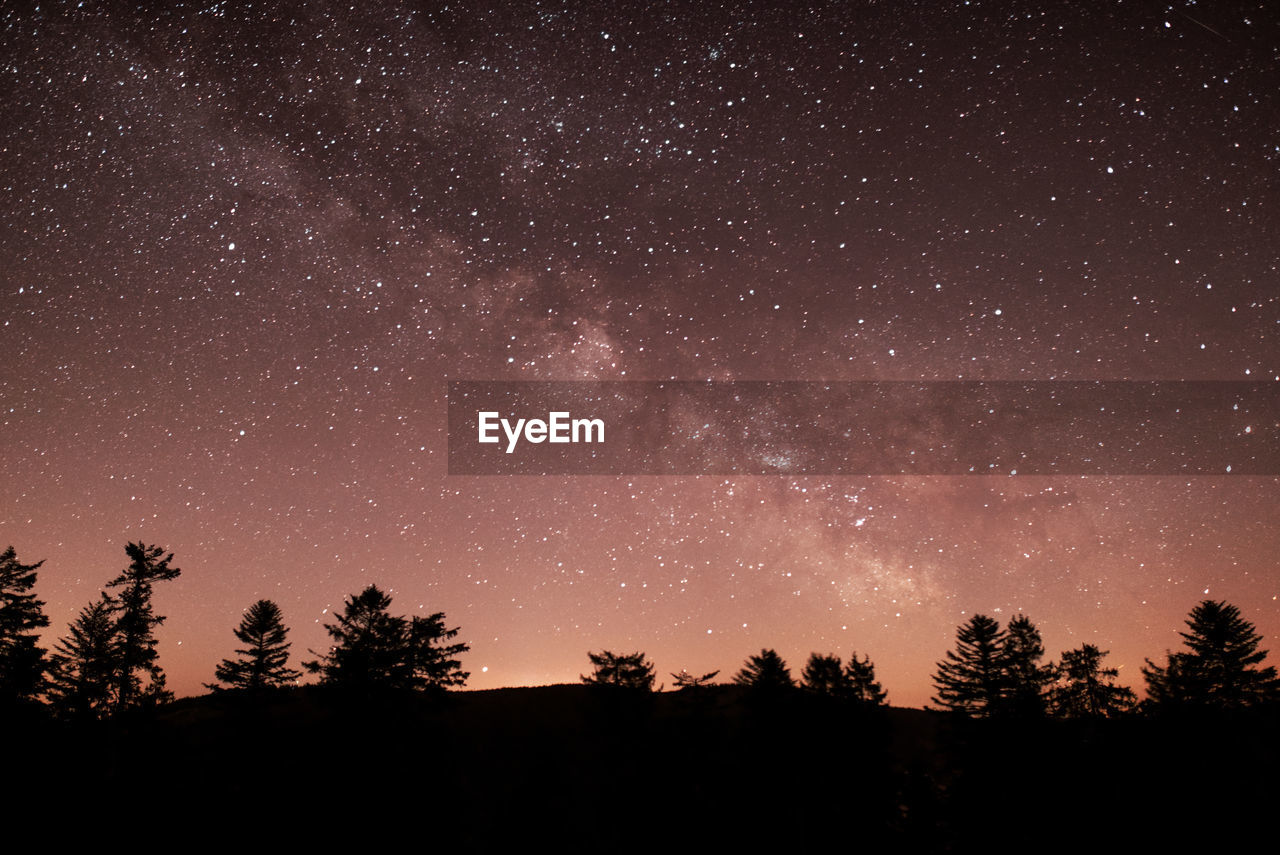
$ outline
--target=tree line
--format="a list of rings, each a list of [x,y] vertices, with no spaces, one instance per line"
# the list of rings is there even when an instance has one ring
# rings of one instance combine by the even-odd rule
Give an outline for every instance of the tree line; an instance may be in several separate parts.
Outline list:
[[[1140,705],[1132,689],[1117,684],[1118,670],[1101,664],[1107,653],[1090,644],[1063,653],[1059,662],[1044,663],[1045,652],[1038,629],[1025,615],[1018,615],[1004,628],[987,615],[975,615],[958,629],[956,645],[937,666],[933,679],[937,691],[932,701],[940,708],[980,718],[1057,716],[1067,718],[1111,717],[1133,711],[1156,713],[1179,710],[1237,711],[1275,703],[1280,697],[1280,681],[1273,666],[1262,666],[1268,652],[1259,648],[1262,637],[1233,604],[1205,599],[1192,609],[1186,621],[1187,630],[1180,632],[1187,650],[1167,653],[1163,666],[1147,658],[1142,668],[1148,697]]]
[[[1142,669],[1148,696],[1140,705],[1133,689],[1117,684],[1118,669],[1102,664],[1108,653],[1089,643],[1063,653],[1058,662],[1046,662],[1040,631],[1027,616],[1019,614],[1004,628],[994,619],[980,613],[958,628],[955,648],[946,652],[933,675],[935,708],[974,718],[1106,718],[1134,712],[1151,713],[1193,710],[1236,711],[1280,702],[1280,683],[1274,667],[1262,665],[1268,653],[1260,648],[1262,637],[1233,604],[1205,599],[1191,610],[1182,633],[1187,651],[1167,652],[1164,666],[1147,659]],[[780,696],[794,689],[874,707],[887,704],[869,656],[859,659],[856,653],[843,666],[838,655],[811,653],[798,683],[776,650],[765,649],[748,659],[732,681],[758,695]],[[656,669],[643,653],[619,654],[607,651],[588,654],[594,672],[580,677],[588,685],[652,692]],[[695,690],[709,685],[719,671],[695,677],[687,672],[672,674],[678,691]]]
[[[1148,697],[1140,705],[1133,689],[1117,684],[1118,670],[1102,665],[1107,653],[1090,644],[1063,653],[1058,662],[1047,662],[1039,630],[1025,615],[1018,615],[1005,626],[980,613],[958,628],[955,647],[945,653],[933,676],[935,708],[975,718],[1105,718],[1133,712],[1197,709],[1232,711],[1280,701],[1280,683],[1255,628],[1234,605],[1205,599],[1190,611],[1182,636],[1186,650],[1167,653],[1163,665],[1147,659],[1142,669]],[[6,706],[47,707],[56,716],[69,719],[100,719],[172,701],[159,662],[155,629],[166,620],[152,609],[153,585],[177,578],[181,572],[161,547],[130,542],[125,549],[129,563],[72,622],[50,652],[39,646],[38,630],[50,624],[34,591],[40,563],[22,565],[12,545],[0,555],[0,701]],[[457,658],[471,648],[455,640],[460,629],[447,627],[443,613],[409,617],[391,614],[391,597],[372,584],[345,599],[343,611],[326,628],[333,644],[300,665],[322,684],[353,694],[403,690],[434,693],[465,685],[468,675]],[[755,696],[781,697],[793,691],[840,699],[866,708],[888,703],[870,657],[811,653],[797,681],[777,651],[767,648],[749,658],[731,680]],[[215,667],[210,690],[258,693],[297,683],[303,672],[290,667],[289,633],[278,604],[262,598],[248,608],[232,634],[242,645]],[[596,688],[652,692],[656,669],[643,653],[618,654],[607,651],[587,653],[593,669],[581,682]],[[696,675],[683,671],[672,676],[676,690],[693,693],[713,684],[720,671]]]
[[[750,656],[731,681],[759,696],[780,696],[791,690],[801,689],[811,694],[840,699],[867,706],[884,706],[888,695],[876,680],[874,666],[868,657],[858,658],[856,651],[847,664],[842,664],[840,656],[833,654],[811,654],[797,683],[788,665],[775,650],[766,648],[756,655]],[[593,668],[592,674],[579,676],[583,683],[598,688],[651,692],[656,679],[655,666],[642,653],[618,654],[606,650],[599,653],[587,653]],[[686,671],[671,674],[677,691],[694,693],[711,685],[719,670],[695,676]]]
[[[12,545],[0,555],[0,707],[47,707],[56,717],[73,720],[103,719],[173,701],[158,660],[156,629],[166,618],[153,612],[153,585],[177,578],[181,572],[162,548],[138,542],[125,546],[129,565],[80,611],[50,652],[40,647],[37,630],[50,624],[33,590],[41,563],[21,564]],[[433,692],[463,685],[468,677],[457,657],[470,647],[454,640],[460,630],[446,627],[443,613],[409,617],[390,614],[391,598],[373,585],[345,600],[344,609],[326,629],[334,644],[301,666],[322,684],[351,692],[410,690]],[[296,683],[303,673],[289,666],[291,644],[280,607],[264,598],[250,605],[233,633],[242,646],[214,668],[216,682],[204,685],[214,691],[237,690],[255,694]]]

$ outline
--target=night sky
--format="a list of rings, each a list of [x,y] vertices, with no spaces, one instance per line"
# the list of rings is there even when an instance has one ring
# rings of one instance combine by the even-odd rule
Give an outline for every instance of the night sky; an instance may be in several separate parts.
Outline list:
[[[1123,682],[1141,689],[1141,660],[1177,647],[1186,612],[1204,597],[1235,603],[1280,648],[1278,477],[500,477],[447,476],[446,391],[449,380],[1280,380],[1280,15],[1266,3],[850,3],[768,7],[685,3],[191,4],[163,14],[125,3],[16,4],[0,14],[0,541],[27,563],[43,559],[37,586],[52,622],[46,643],[127,564],[124,543],[138,539],[173,551],[182,577],[157,587],[161,661],[177,694],[197,694],[232,648],[242,610],[264,596],[282,607],[296,656],[328,644],[322,625],[346,597],[373,582],[393,593],[393,613],[443,612],[473,649],[463,658],[474,688],[576,681],[591,650],[646,651],[660,672],[735,672],[747,655],[772,646],[798,671],[810,651],[869,654],[894,705],[925,705],[933,669],[971,614],[1033,618],[1051,655],[1087,642],[1109,650]]]

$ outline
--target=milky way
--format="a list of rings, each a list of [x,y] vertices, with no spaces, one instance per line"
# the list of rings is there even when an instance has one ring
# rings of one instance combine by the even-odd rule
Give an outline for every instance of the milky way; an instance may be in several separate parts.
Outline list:
[[[1277,173],[1280,163],[1280,19],[1266,4],[856,3],[737,7],[674,3],[419,5],[373,4],[193,4],[164,14],[119,3],[50,4],[3,13],[0,145],[0,541],[27,563],[43,559],[38,588],[52,620],[47,642],[125,565],[124,543],[137,539],[172,550],[183,575],[157,592],[162,661],[179,695],[203,691],[245,608],[262,596],[279,603],[298,653],[327,643],[322,625],[347,595],[377,582],[403,613],[443,611],[469,644],[470,687],[576,681],[591,649],[646,650],[660,671],[734,672],[747,655],[774,646],[797,670],[810,651],[870,654],[894,704],[925,704],[933,668],[968,615],[1031,616],[1052,655],[1086,642],[1108,649],[1125,682],[1141,687],[1140,662],[1176,645],[1184,614],[1204,596],[1236,602],[1275,648],[1280,640],[1276,477],[448,477],[445,394],[449,380],[1280,380]]]

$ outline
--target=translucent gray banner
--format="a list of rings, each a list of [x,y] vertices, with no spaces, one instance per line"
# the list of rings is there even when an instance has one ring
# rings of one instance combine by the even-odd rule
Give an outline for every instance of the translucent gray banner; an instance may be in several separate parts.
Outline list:
[[[449,384],[448,472],[457,475],[1278,475],[1280,466],[1280,383],[1220,381],[858,382],[766,381],[704,382],[536,382],[454,381]]]

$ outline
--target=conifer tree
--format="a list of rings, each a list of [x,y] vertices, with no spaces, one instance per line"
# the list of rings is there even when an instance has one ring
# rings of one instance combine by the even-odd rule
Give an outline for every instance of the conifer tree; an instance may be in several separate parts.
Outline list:
[[[977,717],[988,717],[998,712],[1006,691],[1007,682],[1003,653],[1005,634],[994,619],[978,614],[958,629],[956,650],[946,652],[946,658],[937,664],[937,671],[933,677],[937,693],[932,701],[942,708]]]
[[[857,703],[872,706],[886,705],[887,693],[876,680],[874,666],[867,654],[860,661],[855,650],[845,668],[845,679],[851,699]]]
[[[106,717],[112,711],[118,673],[118,642],[116,633],[115,604],[104,595],[85,607],[68,627],[68,634],[55,644],[51,664],[51,678],[48,696],[55,713],[64,718],[75,719],[94,719]]]
[[[0,556],[0,703],[34,703],[43,692],[46,669],[45,650],[38,645],[38,629],[48,626],[49,622],[43,611],[43,604],[33,592],[38,569],[44,561],[25,566],[17,560],[15,548],[10,545]]]
[[[1101,662],[1107,653],[1090,644],[1086,644],[1077,649],[1065,652],[1057,670],[1058,682],[1050,691],[1050,703],[1053,714],[1068,718],[1101,718],[1115,716],[1132,708],[1137,700],[1134,692],[1127,687],[1114,685],[1119,673],[1116,668],[1102,667]]]
[[[347,599],[342,613],[335,615],[336,623],[325,625],[326,630],[334,642],[328,653],[310,662],[303,662],[304,668],[321,676],[321,683],[350,689],[389,688],[407,687],[409,670],[404,654],[405,621],[388,613],[392,598],[371,584],[362,592]]]
[[[774,649],[762,649],[761,653],[749,657],[743,667],[734,677],[735,683],[763,693],[781,692],[796,688],[788,666]]]
[[[700,675],[692,674],[683,669],[679,674],[672,673],[674,684],[679,691],[695,691],[706,688],[721,671],[717,670]]]
[[[257,691],[286,685],[297,680],[301,672],[287,667],[290,645],[287,639],[288,629],[283,623],[280,609],[273,601],[263,599],[254,603],[245,613],[238,627],[233,631],[236,637],[245,647],[236,649],[239,658],[223,660],[216,668],[215,675],[220,684],[205,684],[209,689],[235,688]]]
[[[1002,711],[1015,716],[1026,718],[1040,717],[1046,713],[1048,688],[1055,676],[1053,666],[1040,664],[1045,652],[1039,631],[1027,617],[1020,614],[1009,622],[1001,649],[1006,685]]]
[[[140,705],[166,702],[173,698],[165,688],[165,677],[159,665],[155,630],[166,618],[154,613],[152,604],[153,586],[156,582],[172,580],[180,575],[181,569],[169,566],[174,554],[166,555],[161,547],[139,543],[128,543],[125,550],[131,564],[108,584],[108,588],[119,589],[119,595],[109,600],[114,606],[117,660],[116,682],[114,702],[117,710],[126,710]]]
[[[1141,669],[1146,683],[1146,698],[1140,706],[1145,711],[1159,711],[1203,705],[1205,693],[1192,656],[1185,652],[1166,652],[1166,664],[1160,667],[1147,658]]]
[[[457,656],[470,649],[466,643],[443,644],[457,636],[459,629],[446,629],[443,613],[409,619],[389,614],[391,598],[373,584],[347,599],[343,613],[336,615],[336,623],[325,626],[334,643],[328,652],[302,665],[309,671],[320,675],[321,683],[353,691],[410,689],[417,690],[443,690],[456,685],[463,685],[470,674],[461,670]]]
[[[1277,700],[1280,690],[1274,666],[1260,667],[1268,652],[1259,648],[1262,638],[1252,623],[1242,617],[1238,608],[1224,602],[1204,600],[1192,610],[1187,620],[1188,631],[1180,633],[1188,651],[1167,654],[1167,664],[1159,667],[1148,659],[1143,670],[1148,689],[1148,707],[1188,706],[1222,710],[1242,709]]]
[[[874,666],[868,656],[859,659],[856,650],[847,664],[842,664],[840,657],[833,654],[824,655],[812,654],[802,672],[802,685],[808,692],[839,698],[859,705],[878,706],[885,704],[886,694],[875,678]]]
[[[812,652],[802,671],[802,687],[810,693],[835,697],[845,695],[847,687],[844,670],[840,657],[833,654],[823,655]]]
[[[443,691],[456,686],[463,686],[469,677],[469,672],[461,670],[461,662],[456,657],[469,650],[469,644],[457,642],[443,643],[455,639],[460,630],[456,627],[451,629],[446,627],[444,612],[439,612],[426,616],[414,616],[409,622],[408,643],[412,666],[412,688],[426,691]]]
[[[654,665],[646,659],[643,652],[621,655],[605,650],[598,654],[589,652],[588,656],[593,666],[593,673],[589,676],[579,675],[583,683],[594,686],[633,689],[647,692],[652,690],[655,677]]]

